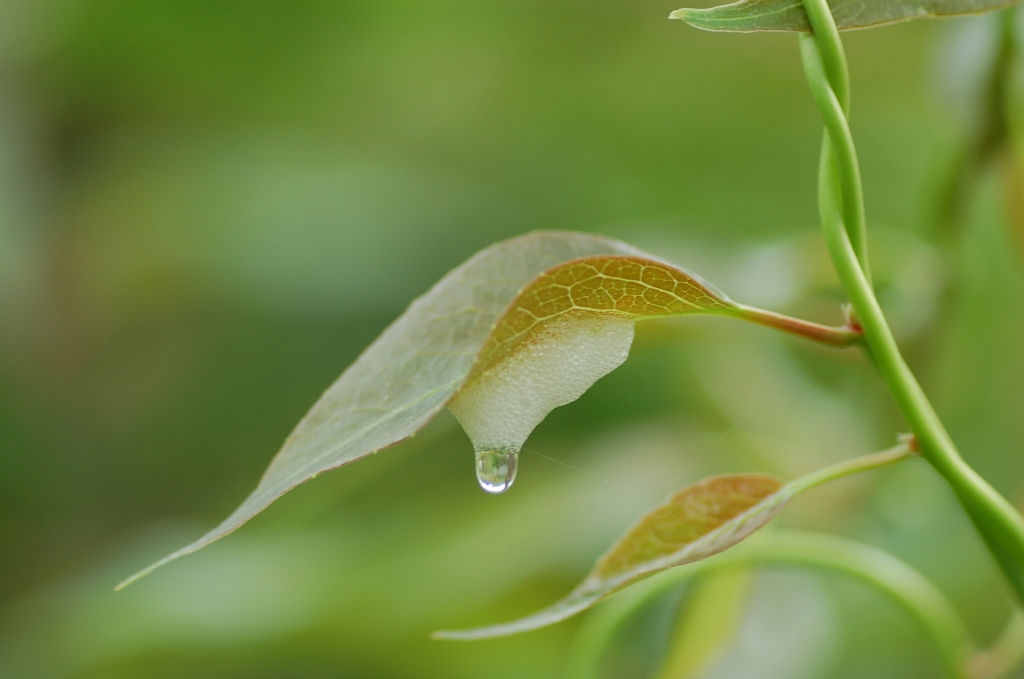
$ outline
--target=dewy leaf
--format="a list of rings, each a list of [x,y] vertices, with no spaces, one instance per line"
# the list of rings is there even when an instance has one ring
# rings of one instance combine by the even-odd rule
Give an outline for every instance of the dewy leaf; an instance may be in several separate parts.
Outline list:
[[[603,555],[583,582],[559,602],[527,617],[507,623],[473,629],[435,632],[434,637],[455,640],[470,640],[510,635],[531,630],[561,621],[592,606],[602,599],[640,580],[670,568],[700,561],[732,547],[772,520],[792,498],[823,483],[852,474],[894,463],[915,454],[917,442],[911,437],[904,437],[900,444],[888,450],[832,465],[785,484],[776,478],[763,475],[735,475],[710,478],[680,491],[645,516],[631,528]]]
[[[538,232],[490,246],[451,272],[411,306],[339,377],[295,428],[264,474],[256,489],[228,518],[204,536],[121,583],[119,589],[167,562],[196,551],[233,531],[291,489],[325,471],[331,470],[404,440],[426,425],[456,394],[473,371],[472,387],[454,408],[478,440],[486,441],[498,450],[519,440],[553,407],[576,398],[599,377],[623,361],[632,336],[632,326],[622,318],[698,310],[699,299],[725,310],[735,305],[709,285],[622,242],[599,236],[568,232]],[[495,395],[495,383],[504,380],[518,390],[521,409],[506,435],[484,421],[501,398]],[[615,347],[600,348],[591,343],[577,353],[559,343],[599,338],[607,332]],[[590,258],[583,268],[559,268],[562,264]],[[587,374],[577,378],[565,363],[578,364]],[[640,276],[640,280],[612,280],[617,273]],[[535,407],[527,403],[537,394],[544,404]],[[534,372],[517,375],[517,363]],[[614,261],[625,257],[644,265]],[[588,313],[595,323],[579,322]],[[598,278],[594,266],[604,267]],[[556,375],[536,374],[551,369]],[[568,387],[556,382],[569,379]]]
[[[120,588],[167,562],[193,552],[232,532],[289,490],[323,472],[334,469],[411,437],[448,404],[475,444],[478,477],[485,490],[501,493],[514,480],[518,453],[530,432],[553,408],[575,400],[598,379],[625,361],[632,339],[634,321],[645,318],[700,313],[734,316],[842,347],[856,341],[857,334],[845,328],[830,328],[739,305],[694,275],[611,238],[568,232],[539,232],[494,245],[457,267],[414,303],[333,384],[292,432],[253,492],[225,521],[195,542],[179,550],[122,583]]]
[[[633,322],[643,318],[701,313],[738,313],[738,307],[720,292],[691,274],[647,257],[596,256],[569,262],[549,270],[524,287],[492,330],[466,386],[448,405],[475,444],[478,478],[485,491],[502,493],[514,481],[519,451],[530,433],[553,408],[575,401],[598,379],[615,369],[626,359],[633,337]]]
[[[447,631],[435,633],[438,638],[466,640],[509,635],[531,630],[563,620],[591,606],[605,597],[641,579],[670,568],[702,560],[735,545],[774,518],[794,494],[793,489],[776,478],[763,475],[737,475],[711,478],[677,492],[666,503],[649,513],[623,535],[599,561],[582,583],[560,602],[528,617],[508,623],[463,631]]]
[[[1016,4],[1021,0],[828,0],[838,28],[843,29],[862,28],[920,18],[976,14],[1001,9]],[[670,18],[682,20],[697,28],[712,31],[739,32],[770,31],[811,31],[801,0],[740,0],[731,4],[705,9],[681,9],[671,13]]]

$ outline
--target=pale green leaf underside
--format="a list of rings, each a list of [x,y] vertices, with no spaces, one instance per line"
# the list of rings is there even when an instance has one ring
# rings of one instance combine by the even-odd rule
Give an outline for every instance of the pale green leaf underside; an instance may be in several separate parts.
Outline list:
[[[863,28],[919,18],[940,17],[975,14],[1001,9],[1018,3],[1021,0],[828,0],[837,25],[841,29]],[[810,27],[801,0],[741,0],[731,4],[705,9],[679,9],[669,16],[674,19],[680,19],[697,28],[712,31],[736,32],[773,31],[809,31]]]
[[[448,274],[410,307],[339,377],[292,432],[255,489],[229,517],[204,536],[121,583],[120,588],[170,561],[194,552],[235,530],[291,489],[325,471],[334,469],[404,440],[426,425],[460,389],[499,319],[522,289],[543,273],[567,261],[604,255],[654,258],[622,242],[599,236],[568,232],[537,232],[488,247]]]

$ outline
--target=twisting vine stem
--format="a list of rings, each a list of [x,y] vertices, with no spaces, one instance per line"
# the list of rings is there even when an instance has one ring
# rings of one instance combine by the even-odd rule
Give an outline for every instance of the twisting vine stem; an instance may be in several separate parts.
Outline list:
[[[819,108],[832,110],[833,115],[825,115],[826,129],[822,147],[821,166],[829,172],[829,186],[838,184],[841,188],[839,196],[829,196],[829,202],[841,205],[843,222],[860,266],[869,282],[871,278],[868,255],[867,234],[862,184],[856,152],[847,122],[850,108],[850,96],[849,73],[845,54],[837,26],[826,1],[804,2],[813,33],[813,40],[801,40],[802,50],[804,43],[816,51],[819,56],[814,65],[821,70],[812,81],[822,86],[812,85],[812,93]],[[829,144],[829,138],[842,141],[837,144]],[[840,124],[829,124],[830,119]],[[804,64],[808,63],[805,55]]]
[[[842,45],[827,0],[802,0],[814,33],[800,36],[800,46],[808,84],[825,123],[826,133],[819,175],[819,210],[827,245],[841,282],[849,297],[864,334],[865,343],[879,371],[917,438],[921,453],[949,484],[1006,575],[1020,602],[1024,604],[1024,517],[1001,495],[965,462],[902,356],[873,291],[867,271],[866,241],[864,226],[859,169],[846,113],[849,90]]]

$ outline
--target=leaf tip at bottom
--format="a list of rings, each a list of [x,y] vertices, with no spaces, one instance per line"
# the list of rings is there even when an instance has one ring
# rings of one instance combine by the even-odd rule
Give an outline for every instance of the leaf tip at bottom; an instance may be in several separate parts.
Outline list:
[[[479,634],[477,628],[464,630],[439,630],[431,632],[428,637],[432,640],[441,641],[451,641],[460,642],[471,641],[489,638],[493,638],[498,635]]]
[[[126,578],[113,587],[113,592],[119,592],[135,582],[141,579],[165,563],[162,560],[161,562],[157,562]]]
[[[432,639],[451,641],[471,641],[509,636],[538,629],[564,620],[589,608],[607,595],[607,590],[585,591],[578,588],[566,598],[546,608],[520,619],[494,625],[464,629],[435,631],[430,635]]]
[[[189,554],[193,553],[210,542],[210,533],[206,536],[170,554],[146,567],[121,581],[114,587],[114,591],[118,592],[167,564]]]

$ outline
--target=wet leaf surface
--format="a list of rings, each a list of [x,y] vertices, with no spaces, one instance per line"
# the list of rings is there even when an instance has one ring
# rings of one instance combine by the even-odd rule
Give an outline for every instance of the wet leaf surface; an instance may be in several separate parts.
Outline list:
[[[721,293],[695,276],[611,238],[569,232],[539,232],[493,245],[454,270],[416,301],[342,374],[300,422],[271,463],[256,489],[226,520],[198,540],[173,553],[120,584],[121,588],[165,563],[195,551],[232,532],[291,489],[321,473],[347,464],[411,437],[449,403],[469,434],[478,452],[478,474],[485,489],[500,493],[512,483],[519,446],[551,409],[576,399],[595,381],[625,360],[632,337],[632,322],[639,318],[697,313],[726,313],[737,307]]]

